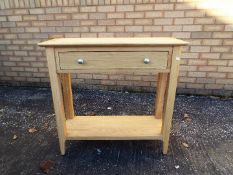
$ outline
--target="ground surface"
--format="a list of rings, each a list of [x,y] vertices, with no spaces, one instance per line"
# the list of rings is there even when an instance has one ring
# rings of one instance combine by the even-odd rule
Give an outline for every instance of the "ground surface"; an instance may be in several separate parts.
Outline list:
[[[67,151],[65,156],[60,156],[53,109],[52,104],[51,93],[49,89],[35,88],[0,87],[0,175],[15,175],[22,174],[29,175],[38,174],[43,174],[39,167],[42,160],[52,160],[55,164],[48,174],[60,174],[101,175],[105,174],[118,175],[130,175],[143,174],[147,175],[162,174],[198,174],[227,174],[225,175],[233,174],[233,99],[222,99],[210,97],[186,96],[179,95],[176,99],[173,123],[173,128],[170,141],[170,150],[167,156],[161,155],[161,143],[158,141],[72,141],[67,143]],[[94,91],[75,91],[74,96],[76,113],[84,115],[97,114],[111,115],[116,114],[120,115],[129,114],[152,114],[154,110],[154,95],[149,93],[129,93]],[[34,128],[38,131],[30,131],[33,133],[28,132],[29,128]],[[186,148],[184,143],[188,144],[189,148]],[[18,137],[13,139],[14,135]]]

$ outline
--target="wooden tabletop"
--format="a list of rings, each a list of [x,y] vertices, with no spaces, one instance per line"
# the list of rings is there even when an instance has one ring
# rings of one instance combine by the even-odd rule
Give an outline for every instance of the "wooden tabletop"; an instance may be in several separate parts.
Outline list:
[[[53,39],[39,43],[37,44],[40,46],[88,46],[110,46],[108,45],[115,46],[120,46],[129,45],[133,46],[140,45],[158,45],[162,46],[175,45],[180,45],[180,46],[189,44],[188,43],[188,42],[174,38],[168,37],[150,37],[146,38],[59,38]]]

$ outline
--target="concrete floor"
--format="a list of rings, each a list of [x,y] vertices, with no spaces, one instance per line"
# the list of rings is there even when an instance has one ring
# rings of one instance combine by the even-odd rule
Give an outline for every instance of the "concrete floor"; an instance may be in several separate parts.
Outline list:
[[[173,128],[170,141],[170,150],[167,156],[161,155],[161,141],[73,141],[67,142],[67,151],[65,156],[60,156],[55,122],[50,89],[39,88],[0,87],[0,175],[22,175],[43,174],[39,167],[42,160],[52,160],[55,164],[48,174],[64,174],[69,175],[73,174],[88,175],[128,175],[143,174],[147,175],[162,174],[183,174],[187,175],[194,174],[198,175],[203,174],[224,174],[226,175],[233,174],[233,99],[223,99],[212,97],[190,96],[178,95],[176,99],[173,123]],[[101,115],[152,114],[154,110],[154,95],[150,93],[138,93],[91,91],[75,91],[74,93],[75,109],[78,114],[86,115],[93,114]],[[31,128],[36,128],[36,132],[30,133],[27,131]],[[190,148],[186,148],[182,143],[187,143]],[[12,139],[15,134],[17,139]]]

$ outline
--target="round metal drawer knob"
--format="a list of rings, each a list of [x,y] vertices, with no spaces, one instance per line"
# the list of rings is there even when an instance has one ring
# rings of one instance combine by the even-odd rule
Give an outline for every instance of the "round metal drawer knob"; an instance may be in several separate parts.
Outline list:
[[[79,59],[77,60],[78,64],[84,64],[84,59]]]
[[[149,64],[150,63],[150,59],[148,58],[144,58],[144,62],[145,64]]]

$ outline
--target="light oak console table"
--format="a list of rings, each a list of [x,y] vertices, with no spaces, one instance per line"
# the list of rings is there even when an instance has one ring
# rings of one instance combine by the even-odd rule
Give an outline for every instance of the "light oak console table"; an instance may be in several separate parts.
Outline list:
[[[180,62],[181,46],[187,45],[187,42],[173,38],[60,38],[46,41],[38,44],[40,46],[46,47],[46,53],[51,84],[58,133],[61,153],[63,156],[65,153],[65,141],[68,140],[162,140],[163,144],[163,153],[167,154],[169,142],[169,138],[172,120],[178,75]],[[73,102],[71,82],[71,78],[70,73],[79,73],[77,72],[100,73],[128,73],[133,72],[154,73],[158,73],[158,77],[155,108],[155,114],[151,116],[75,116],[73,106]]]

